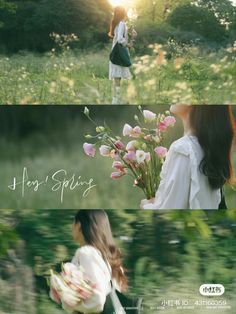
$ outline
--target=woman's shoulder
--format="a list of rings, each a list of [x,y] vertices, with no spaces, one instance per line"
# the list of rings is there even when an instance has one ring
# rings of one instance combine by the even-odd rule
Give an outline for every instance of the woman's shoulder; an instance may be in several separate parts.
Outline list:
[[[79,264],[88,265],[92,263],[93,265],[97,264],[99,268],[103,269],[103,271],[108,273],[109,274],[110,272],[108,268],[109,267],[107,263],[104,260],[100,251],[94,247],[90,245],[84,245],[76,250],[75,254],[72,260],[72,263]]]
[[[122,20],[122,22],[121,20],[117,26],[120,27],[125,27],[126,26],[126,22]]]
[[[97,249],[90,245],[85,245],[77,249],[75,255],[79,257],[82,256],[101,256],[101,254]]]
[[[189,136],[186,135],[173,142],[170,147],[169,151],[173,153],[178,153],[187,156],[189,156],[191,151],[190,139]]]

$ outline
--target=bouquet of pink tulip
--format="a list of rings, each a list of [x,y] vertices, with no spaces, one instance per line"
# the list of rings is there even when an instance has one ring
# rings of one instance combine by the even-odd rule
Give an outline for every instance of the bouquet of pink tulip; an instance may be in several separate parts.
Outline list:
[[[105,157],[109,157],[113,159],[113,163],[112,167],[115,171],[111,173],[111,178],[115,180],[127,175],[131,175],[134,180],[134,185],[142,189],[147,199],[151,199],[154,197],[160,182],[160,174],[161,168],[167,153],[167,149],[161,145],[163,144],[164,135],[169,128],[174,126],[176,121],[174,117],[167,111],[163,114],[156,114],[148,110],[144,110],[139,106],[141,117],[135,115],[135,120],[137,125],[133,127],[126,123],[123,128],[123,136],[132,140],[127,143],[125,143],[120,136],[114,135],[112,130],[105,124],[99,127],[93,119],[90,116],[89,108],[85,107],[84,114],[95,124],[97,133],[95,136],[87,135],[85,137],[94,141],[96,143],[84,143],[83,147],[86,155],[93,157],[95,156],[97,149],[99,149],[101,155]]]
[[[78,267],[72,263],[66,263],[62,265],[62,270],[60,274],[50,270],[51,275],[50,278],[50,296],[53,301],[61,305],[63,309],[67,311],[68,313],[72,313],[77,310],[78,305],[84,300],[89,299],[93,294],[96,287],[86,277],[81,267]]]

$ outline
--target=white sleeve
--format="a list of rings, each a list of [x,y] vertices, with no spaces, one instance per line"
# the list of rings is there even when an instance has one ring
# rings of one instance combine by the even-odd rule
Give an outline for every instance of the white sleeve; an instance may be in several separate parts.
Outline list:
[[[188,155],[182,154],[178,152],[173,151],[171,154],[167,165],[165,174],[161,181],[160,185],[157,191],[154,204],[148,204],[143,206],[144,209],[187,209],[189,201],[190,186],[191,180],[191,168],[190,159]]]
[[[77,252],[78,258],[75,258],[71,261],[74,262],[77,260],[84,270],[86,274],[92,283],[96,285],[96,290],[92,297],[87,300],[83,301],[80,305],[77,306],[76,310],[83,313],[98,313],[102,312],[106,299],[107,291],[109,280],[102,269],[99,264],[95,257],[94,259],[93,252],[91,253],[80,248]]]
[[[124,22],[120,22],[118,28],[118,33],[117,42],[123,45],[124,46],[126,46],[128,43],[125,37],[125,34],[127,30],[126,31],[126,26]]]

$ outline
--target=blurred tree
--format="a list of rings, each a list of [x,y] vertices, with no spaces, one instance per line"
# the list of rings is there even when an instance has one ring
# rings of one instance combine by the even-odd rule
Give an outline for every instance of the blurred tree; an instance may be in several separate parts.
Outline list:
[[[195,0],[194,2],[196,5],[206,9],[213,13],[218,20],[220,22],[226,25],[231,24],[233,19],[234,19],[236,12],[236,8],[232,5],[232,1],[228,0]]]
[[[219,21],[216,17],[214,13],[205,9],[206,8],[198,7],[195,5],[188,4],[186,5],[177,7],[169,16],[167,20],[171,25],[178,29],[182,31],[194,32],[204,37],[209,41],[214,41],[220,43],[227,38],[227,33],[225,28]]]
[[[14,3],[12,3],[9,1],[4,0],[0,0],[0,16],[4,15],[5,12],[11,13],[11,14],[15,13],[15,11],[16,7]],[[4,26],[4,24],[1,20],[0,18],[0,28]]]
[[[52,49],[53,43],[48,35],[53,32],[63,34],[75,33],[81,39],[80,46],[90,46],[92,41],[98,42],[100,40],[104,42],[107,38],[107,34],[110,20],[110,6],[107,0],[86,0],[86,3],[82,0],[53,0],[49,1],[45,0],[35,1],[24,0],[22,1],[10,1],[17,7],[16,14],[13,18],[8,11],[0,16],[4,23],[4,27],[1,31],[2,41],[10,51],[15,52],[19,50],[25,49],[41,51]]]
[[[9,249],[16,243],[18,239],[17,235],[15,231],[9,224],[6,220],[3,224],[3,222],[0,222],[0,236],[1,234],[0,241],[0,258],[5,257]]]
[[[136,9],[140,20],[144,19],[147,20],[154,22],[159,22],[165,20],[169,13],[171,13],[174,9],[180,5],[183,5],[192,1],[188,0],[149,0],[145,1],[145,5],[144,6],[143,0],[137,0],[136,3]]]

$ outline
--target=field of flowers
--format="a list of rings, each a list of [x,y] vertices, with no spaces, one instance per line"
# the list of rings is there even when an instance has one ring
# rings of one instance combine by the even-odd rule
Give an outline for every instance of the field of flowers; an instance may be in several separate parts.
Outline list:
[[[122,104],[165,104],[182,102],[195,104],[199,103],[216,104],[236,103],[236,45],[217,51],[202,49],[196,46],[184,45],[180,46],[173,41],[169,41],[165,46],[155,44],[145,48],[146,52],[142,55],[137,55],[135,51],[131,51],[133,62],[132,70],[133,80],[123,82],[122,95]],[[28,53],[24,51],[12,56],[0,56],[0,103],[7,104],[109,104],[111,100],[111,83],[108,79],[108,65],[109,47],[98,51],[73,51],[69,50],[59,54],[55,50],[44,55]]]

